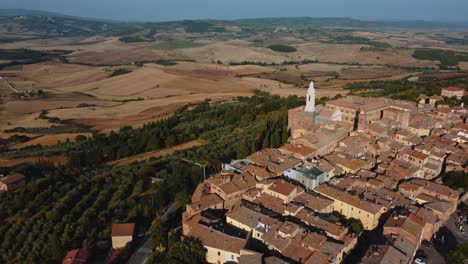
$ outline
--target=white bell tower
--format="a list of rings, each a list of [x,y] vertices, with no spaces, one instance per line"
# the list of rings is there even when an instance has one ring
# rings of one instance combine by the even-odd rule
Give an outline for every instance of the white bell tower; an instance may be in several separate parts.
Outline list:
[[[315,92],[314,83],[313,80],[310,84],[310,85],[307,92],[306,104],[305,111],[310,113],[314,113],[315,111]]]

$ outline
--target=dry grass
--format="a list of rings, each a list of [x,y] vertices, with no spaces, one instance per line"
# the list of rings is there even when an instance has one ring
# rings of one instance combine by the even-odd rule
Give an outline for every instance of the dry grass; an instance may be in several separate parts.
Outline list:
[[[106,163],[107,165],[117,167],[124,166],[136,162],[143,162],[148,160],[151,158],[157,158],[169,155],[177,151],[188,149],[194,147],[203,145],[207,143],[207,142],[201,139],[197,139],[192,141],[175,146],[166,148],[165,149],[148,152],[122,159]]]
[[[80,135],[87,136],[85,137],[89,137],[92,135],[89,133],[67,133],[63,134],[44,135],[26,142],[16,144],[9,148],[15,150],[23,148],[30,146],[39,145],[44,147],[46,146],[50,146],[65,142],[75,142],[76,137]]]
[[[94,67],[78,65],[55,63],[43,63],[39,64],[25,65],[23,70],[20,74],[21,77],[35,82],[40,85],[41,88],[49,88],[64,87],[79,84],[90,83],[107,78],[111,73],[111,69],[107,69],[103,67]]]

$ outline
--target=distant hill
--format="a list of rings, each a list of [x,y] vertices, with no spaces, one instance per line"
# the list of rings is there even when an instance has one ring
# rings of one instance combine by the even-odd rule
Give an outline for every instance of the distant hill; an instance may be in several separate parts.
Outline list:
[[[393,28],[398,29],[420,29],[443,28],[468,28],[468,21],[462,22],[441,22],[433,21],[411,20],[362,20],[350,18],[323,18],[301,17],[290,17],[288,18],[260,18],[235,20],[234,22],[244,25],[271,26],[275,25],[278,26],[295,27],[312,26],[321,28],[330,27],[345,28],[368,29],[389,29]]]
[[[90,18],[81,18],[52,12],[21,9],[0,9],[0,42],[10,42],[24,39],[102,35],[109,36],[126,36],[141,32],[149,32],[147,36],[151,37],[156,32],[175,32],[182,29],[189,33],[210,33],[221,34],[227,32],[226,28],[230,26],[237,26],[243,30],[244,36],[255,34],[264,30],[271,30],[277,27],[284,27],[298,29],[324,29],[328,28],[378,30],[407,29],[451,29],[468,28],[468,22],[441,22],[419,21],[396,21],[362,20],[347,18],[320,18],[304,17],[282,18],[265,18],[230,20],[190,20],[142,23],[113,21]]]
[[[24,39],[63,37],[85,36],[104,35],[122,35],[134,33],[140,29],[135,24],[129,23],[75,17],[57,13],[42,11],[19,9],[0,9],[0,42],[9,42]]]
[[[0,16],[5,17],[26,16],[40,16],[61,17],[70,17],[68,18],[72,17],[59,13],[44,11],[35,10],[21,9],[0,9]]]

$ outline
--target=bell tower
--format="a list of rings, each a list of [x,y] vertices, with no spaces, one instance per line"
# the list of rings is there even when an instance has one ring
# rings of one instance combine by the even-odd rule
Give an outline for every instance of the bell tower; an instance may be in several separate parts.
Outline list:
[[[315,92],[314,83],[313,80],[310,84],[310,85],[307,92],[306,104],[305,111],[310,113],[314,113],[315,111]]]

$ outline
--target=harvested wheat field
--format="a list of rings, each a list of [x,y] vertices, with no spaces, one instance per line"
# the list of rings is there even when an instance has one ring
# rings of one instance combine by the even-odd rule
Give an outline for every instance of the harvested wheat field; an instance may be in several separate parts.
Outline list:
[[[53,62],[49,63],[44,63],[28,65],[25,65],[19,75],[23,78],[37,83],[42,88],[53,88],[93,82],[107,78],[112,72],[111,68],[85,66],[73,64],[65,64]]]
[[[171,147],[166,148],[159,150],[148,152],[133,156],[118,160],[107,163],[107,165],[117,167],[124,166],[136,162],[143,162],[148,160],[151,158],[157,158],[169,155],[177,151],[188,149],[194,147],[205,145],[207,142],[201,139],[198,139]]]
[[[165,69],[152,66],[145,66],[134,70],[130,73],[89,83],[71,86],[66,86],[54,89],[66,92],[77,92],[84,93],[97,98],[109,100],[124,100],[141,98],[146,99],[160,98],[170,96],[182,95],[194,93],[225,93],[247,92],[252,89],[236,82],[235,78],[231,76],[224,71],[216,71],[200,70],[188,71],[173,69]]]
[[[191,103],[197,103],[209,98],[215,101],[226,101],[238,96],[251,96],[251,92],[243,93],[222,93],[200,94],[191,94],[148,100],[127,102],[113,107],[100,107],[80,108],[53,110],[49,111],[49,117],[57,117],[61,119],[73,119],[75,123],[90,125],[102,130],[107,131],[129,125],[134,126],[140,126],[147,122],[159,120],[173,114],[178,109],[184,105]]]
[[[367,45],[353,44],[333,44],[311,43],[307,43],[305,44],[297,45],[298,53],[300,55],[305,59],[317,59],[321,62],[344,63],[353,64],[351,63],[384,65],[390,65],[408,67],[437,67],[437,63],[433,61],[423,60],[417,60],[411,56],[413,52],[412,50],[392,50],[388,49],[378,50],[366,50]]]
[[[50,127],[58,124],[53,124],[44,119],[39,118],[39,113],[24,114],[12,113],[7,111],[3,111],[0,115],[0,130],[5,130],[12,129],[18,127],[30,128],[35,127]]]
[[[14,167],[25,164],[34,164],[41,161],[49,161],[53,162],[54,166],[58,167],[59,166],[64,165],[68,163],[69,159],[67,156],[63,155],[55,155],[57,156],[48,157],[38,156],[22,158],[12,159],[8,159],[0,158],[0,168],[7,168]]]
[[[15,150],[31,146],[39,145],[43,147],[55,145],[60,143],[69,142],[75,142],[77,136],[82,135],[87,137],[91,137],[91,133],[66,133],[64,134],[54,134],[41,136],[33,139],[26,142],[15,144],[9,148]]]
[[[123,51],[118,49],[114,50],[92,51],[92,50],[76,52],[68,56],[67,59],[72,63],[78,63],[94,65],[118,65],[129,64],[138,61],[146,61],[169,60],[186,60],[191,59],[188,57],[169,50],[159,50],[146,47],[136,47],[134,48]]]
[[[198,62],[208,63],[212,61],[220,61],[224,63],[250,61],[272,63],[281,63],[286,60],[292,60],[294,55],[275,52],[267,48],[247,46],[244,42],[240,43],[231,41],[229,42],[220,42],[214,43],[200,47],[185,49],[178,51],[186,56],[196,60]]]

